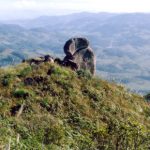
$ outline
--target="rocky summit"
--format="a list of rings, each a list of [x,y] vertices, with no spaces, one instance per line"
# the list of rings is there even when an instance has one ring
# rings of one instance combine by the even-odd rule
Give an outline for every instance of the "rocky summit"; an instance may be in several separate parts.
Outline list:
[[[95,56],[93,51],[90,47],[89,45],[89,41],[85,38],[79,37],[75,38],[72,38],[68,40],[65,44],[64,49],[64,53],[65,51],[66,56],[63,61],[64,61],[64,64],[69,61],[76,63],[77,67],[77,70],[81,70],[81,69],[89,71],[90,73],[94,75],[95,73],[95,69],[96,63]]]
[[[81,38],[72,38],[67,41],[64,46],[64,52],[66,55],[62,61],[60,58],[55,58],[55,60],[52,56],[48,55],[42,56],[38,58],[34,58],[26,60],[21,61],[24,62],[28,62],[30,65],[35,64],[37,65],[45,62],[49,62],[51,63],[55,62],[62,66],[70,67],[72,70],[77,71],[82,70],[87,71],[93,75],[95,74],[96,65],[96,61],[95,56],[93,51],[90,47],[89,45],[89,41],[85,38],[79,37]]]

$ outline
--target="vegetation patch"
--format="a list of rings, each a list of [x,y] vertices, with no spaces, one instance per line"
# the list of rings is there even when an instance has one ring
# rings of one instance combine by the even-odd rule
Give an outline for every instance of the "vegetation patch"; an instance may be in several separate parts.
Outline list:
[[[29,90],[23,89],[16,89],[13,93],[14,97],[19,98],[24,98],[25,99],[31,95],[31,92]]]
[[[66,150],[94,150],[98,149],[103,150],[149,150],[150,144],[150,110],[149,103],[142,97],[135,94],[129,93],[121,86],[93,77],[92,78],[86,74],[77,72],[77,74],[68,68],[67,69],[55,64],[48,64],[44,63],[39,67],[31,67],[25,64],[7,70],[1,70],[2,74],[0,76],[0,131],[0,148],[3,149],[9,145],[11,149],[24,150],[32,149],[57,150],[63,149]],[[22,74],[19,77],[18,74]],[[51,72],[48,73],[49,69]]]

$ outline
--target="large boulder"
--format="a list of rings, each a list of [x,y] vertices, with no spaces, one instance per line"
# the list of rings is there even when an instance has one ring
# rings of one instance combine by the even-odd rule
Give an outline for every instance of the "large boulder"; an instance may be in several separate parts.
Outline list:
[[[85,38],[79,37],[75,37],[77,38],[72,38],[67,41],[64,46],[64,51],[66,55],[64,59],[62,64],[65,66],[69,66],[70,64],[70,67],[75,66],[74,69],[75,70],[85,70],[90,71],[94,76],[95,71],[95,67],[96,63],[95,56],[93,51],[90,47],[89,45],[89,41]]]
[[[75,52],[76,51],[75,42],[73,38],[71,39],[70,39],[65,43],[64,48],[64,53],[68,56],[72,56]]]
[[[89,42],[86,38],[82,38],[80,37],[78,38],[74,38],[75,43],[76,51],[84,49],[89,47]]]
[[[73,55],[77,50],[83,49],[88,47],[89,45],[89,41],[85,38],[79,37],[77,38],[72,38],[67,41],[64,46],[64,51],[67,56]]]
[[[74,60],[74,61],[78,66],[78,70],[84,70],[88,71],[92,74],[94,75],[95,73],[96,60],[93,52],[91,48],[90,47],[76,51],[74,55],[73,54]]]

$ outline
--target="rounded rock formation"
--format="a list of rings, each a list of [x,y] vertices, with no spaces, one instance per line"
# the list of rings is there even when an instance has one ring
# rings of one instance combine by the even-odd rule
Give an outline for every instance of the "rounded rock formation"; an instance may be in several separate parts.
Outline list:
[[[74,61],[77,65],[78,63],[78,70],[84,70],[89,71],[93,76],[95,73],[95,69],[96,63],[94,54],[91,48],[89,47],[78,51],[73,55],[74,57]]]
[[[85,38],[79,37],[75,37],[77,38],[72,38],[68,40],[65,44],[64,49],[64,51],[66,55],[64,58],[63,63],[64,66],[69,66],[69,62],[70,63],[70,67],[72,68],[72,64],[74,64],[73,66],[77,66],[73,69],[78,70],[84,70],[88,71],[92,74],[94,75],[95,73],[96,60],[95,57],[93,50],[91,49],[89,45],[89,41]]]

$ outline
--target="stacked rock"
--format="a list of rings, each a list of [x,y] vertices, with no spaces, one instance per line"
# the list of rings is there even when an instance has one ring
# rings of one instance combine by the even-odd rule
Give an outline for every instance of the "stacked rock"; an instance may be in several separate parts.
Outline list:
[[[37,58],[33,58],[21,61],[24,62],[26,62],[30,64],[31,65],[39,65],[39,64],[47,62],[54,63],[54,62],[60,65],[64,66],[69,67],[73,70],[86,70],[90,72],[93,76],[95,74],[95,70],[96,62],[95,56],[92,49],[91,49],[89,45],[89,41],[85,38],[79,37],[75,37],[77,38],[72,38],[67,41],[64,46],[64,52],[66,55],[63,60],[59,59],[60,58],[55,58],[55,60],[52,56],[48,55],[42,56]]]
[[[69,66],[74,70],[85,70],[90,71],[94,76],[95,72],[95,68],[96,62],[95,56],[92,49],[91,49],[89,45],[89,41],[85,38],[78,37],[76,38],[72,38],[67,41],[64,46],[64,51],[66,55],[63,61],[63,65],[65,66]]]

